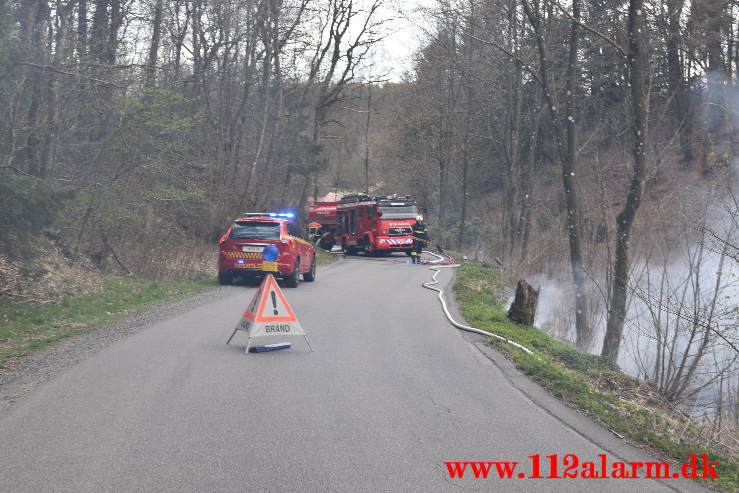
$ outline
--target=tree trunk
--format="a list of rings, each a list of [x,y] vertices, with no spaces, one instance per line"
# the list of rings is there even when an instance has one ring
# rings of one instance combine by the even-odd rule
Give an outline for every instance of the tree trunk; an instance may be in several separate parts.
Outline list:
[[[371,82],[368,86],[367,113],[366,117],[365,132],[364,136],[365,144],[364,169],[365,193],[369,194],[369,157],[370,153],[369,140],[369,135],[371,120],[372,91],[372,85]]]
[[[108,0],[95,0],[95,10],[93,16],[92,28],[90,34],[90,44],[89,51],[95,61],[105,63],[106,44],[108,39],[108,22],[109,18],[108,11]]]
[[[679,140],[683,164],[686,168],[692,165],[692,148],[691,137],[688,131],[691,127],[687,124],[688,112],[688,101],[680,56],[680,17],[683,10],[684,0],[671,0],[668,4],[666,47],[669,86],[673,98],[672,102],[676,123],[676,130],[679,134]]]
[[[565,191],[565,199],[567,206],[567,225],[570,248],[571,267],[576,291],[575,304],[576,314],[576,344],[579,348],[587,350],[592,343],[593,331],[589,323],[585,285],[586,281],[581,250],[580,219],[579,204],[576,193],[575,172],[578,156],[576,132],[576,120],[574,102],[579,74],[577,67],[579,25],[574,21],[571,26],[567,76],[566,112],[567,158],[563,161],[562,172],[563,184]],[[573,19],[579,20],[580,16],[579,0],[572,0]]]
[[[464,136],[462,154],[461,212],[460,223],[457,242],[458,248],[462,249],[465,243],[467,212],[468,174],[470,161],[471,129],[474,95],[474,87],[475,79],[473,74],[472,51],[473,47],[468,44],[465,47],[467,55],[465,58],[465,65],[463,73],[465,96],[465,107]],[[470,18],[468,21],[468,28],[470,31],[470,37],[474,39],[475,33],[474,28],[475,24],[473,20],[475,14],[474,5],[474,1],[470,1],[469,5],[470,9]]]
[[[59,107],[61,95],[61,83],[58,75],[53,73],[49,75],[47,101],[48,111],[46,116],[48,129],[44,137],[45,143],[39,172],[40,176],[48,176],[52,171],[56,158],[59,133]],[[66,8],[61,0],[57,0],[55,12],[58,27],[55,34],[55,50],[51,64],[56,67],[60,65],[67,54],[67,40],[68,26],[72,20],[72,5],[68,4]]]
[[[83,58],[87,53],[87,0],[79,0],[78,7],[77,43],[78,58]]]
[[[243,207],[253,188],[259,164],[262,157],[267,129],[269,122],[271,103],[271,89],[273,61],[273,56],[275,60],[279,57],[279,53],[274,53],[278,46],[274,41],[272,30],[272,24],[278,20],[271,18],[272,12],[266,9],[263,15],[263,21],[264,29],[262,35],[262,40],[264,48],[264,54],[262,74],[262,96],[263,100],[261,124],[258,141],[254,157],[248,169],[240,201],[240,207]]]
[[[707,104],[704,111],[703,146],[701,162],[703,174],[707,176],[713,172],[714,160],[708,157],[717,155],[720,133],[724,127],[726,118],[726,112],[724,108],[724,87],[725,68],[723,63],[721,31],[727,6],[727,0],[706,0],[698,6],[705,10],[701,13],[705,18],[705,26],[706,48],[708,56],[708,67],[706,72],[707,86]]]
[[[116,64],[117,50],[119,43],[119,38],[118,34],[123,22],[121,7],[121,0],[110,0],[110,25],[108,35],[107,46],[105,52],[105,61],[110,65]]]
[[[147,61],[147,66],[145,70],[145,78],[144,87],[148,89],[154,88],[156,83],[156,67],[161,34],[161,28],[163,8],[163,0],[157,0],[154,10],[154,17],[152,23],[152,34]]]
[[[533,114],[530,114],[529,131],[525,155],[522,155],[520,180],[521,198],[521,206],[517,228],[518,243],[520,244],[519,260],[525,261],[528,254],[528,245],[531,228],[531,212],[533,200],[533,179],[532,177],[537,160],[539,132],[542,110],[541,104],[542,96],[541,91],[537,91],[532,107]]]
[[[42,112],[45,98],[48,94],[47,87],[49,77],[47,71],[41,68],[33,67],[27,67],[30,90],[30,101],[26,117],[28,124],[21,149],[17,155],[17,159],[25,164],[29,173],[36,176],[43,176],[44,172],[42,141],[45,129],[42,122],[43,118]],[[49,23],[49,10],[47,1],[32,0],[22,3],[20,22],[22,46],[28,58],[42,64],[46,64],[49,60],[49,53],[44,44],[43,36]]]
[[[566,224],[570,250],[570,261],[575,291],[575,312],[577,340],[578,347],[587,348],[592,340],[592,329],[588,326],[587,307],[587,300],[583,267],[579,221],[580,210],[575,185],[575,172],[577,156],[574,107],[573,100],[577,83],[577,62],[578,26],[574,21],[571,28],[567,75],[567,87],[569,93],[566,100],[566,138],[560,119],[560,115],[550,78],[548,58],[539,13],[534,11],[528,0],[523,0],[523,5],[534,31],[539,54],[542,91],[550,113],[555,132],[556,142],[562,170],[562,176],[567,212]],[[573,0],[573,18],[580,19],[579,0]]]
[[[533,325],[535,318],[540,290],[536,290],[524,280],[519,280],[516,287],[515,298],[508,312],[508,318],[515,323],[526,325]]]
[[[519,63],[512,61],[510,69],[512,76],[508,77],[508,92],[505,147],[506,151],[506,178],[504,216],[503,230],[504,234],[504,257],[511,257],[516,247],[517,204],[519,199],[519,177],[521,165],[520,138],[520,121],[522,97],[522,70]],[[508,49],[514,56],[518,56],[516,1],[512,1],[508,7]]]
[[[634,165],[628,195],[624,207],[617,217],[615,261],[607,326],[601,354],[614,364],[617,362],[623,330],[626,311],[627,291],[629,276],[629,245],[633,223],[642,200],[645,187],[647,116],[644,81],[646,61],[646,55],[642,47],[646,31],[643,27],[643,0],[630,0],[628,15],[628,29],[629,51],[628,61],[632,109],[633,153]]]

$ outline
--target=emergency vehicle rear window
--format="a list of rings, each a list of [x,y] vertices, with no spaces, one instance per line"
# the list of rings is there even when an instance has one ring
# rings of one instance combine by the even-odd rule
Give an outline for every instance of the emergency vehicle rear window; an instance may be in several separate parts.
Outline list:
[[[280,240],[280,223],[266,222],[262,223],[258,222],[248,222],[250,223],[234,224],[229,238],[234,239],[250,239],[273,240]]]
[[[381,207],[379,208],[382,213],[382,219],[414,219],[417,215],[417,210],[416,206],[388,206],[386,207]]]

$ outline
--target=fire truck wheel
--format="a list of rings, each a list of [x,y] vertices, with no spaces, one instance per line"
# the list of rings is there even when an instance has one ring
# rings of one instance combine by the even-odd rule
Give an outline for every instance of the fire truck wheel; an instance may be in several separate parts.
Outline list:
[[[229,272],[219,272],[218,275],[218,280],[220,285],[228,285],[232,284],[233,278],[232,274]]]
[[[345,242],[342,241],[342,249],[345,255],[351,256],[352,255],[356,255],[357,253],[356,247],[352,246],[347,246]]]
[[[314,255],[312,263],[311,268],[312,269],[308,272],[303,274],[303,280],[307,282],[311,282],[315,281],[316,273],[316,259]]]
[[[289,275],[285,277],[285,283],[286,287],[293,288],[298,287],[299,265],[299,258],[295,264],[293,272]]]

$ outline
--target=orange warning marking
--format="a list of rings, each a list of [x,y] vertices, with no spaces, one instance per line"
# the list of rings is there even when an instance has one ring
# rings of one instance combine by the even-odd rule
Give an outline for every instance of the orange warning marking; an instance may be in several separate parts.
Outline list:
[[[259,295],[260,299],[259,305],[256,311],[256,315],[248,311],[244,313],[243,317],[256,322],[296,322],[297,318],[292,310],[278,285],[272,276],[268,276],[262,284]],[[289,314],[285,316],[269,316],[265,314],[267,305],[267,301],[272,291],[276,294]]]

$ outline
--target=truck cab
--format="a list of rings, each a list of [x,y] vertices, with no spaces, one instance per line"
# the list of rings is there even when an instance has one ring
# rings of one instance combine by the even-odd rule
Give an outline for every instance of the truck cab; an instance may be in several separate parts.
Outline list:
[[[410,252],[412,248],[412,227],[419,212],[417,203],[409,196],[381,196],[371,197],[365,194],[357,194],[343,197],[337,207],[336,241],[347,255],[353,255],[360,251],[370,254],[389,254],[393,252]]]

